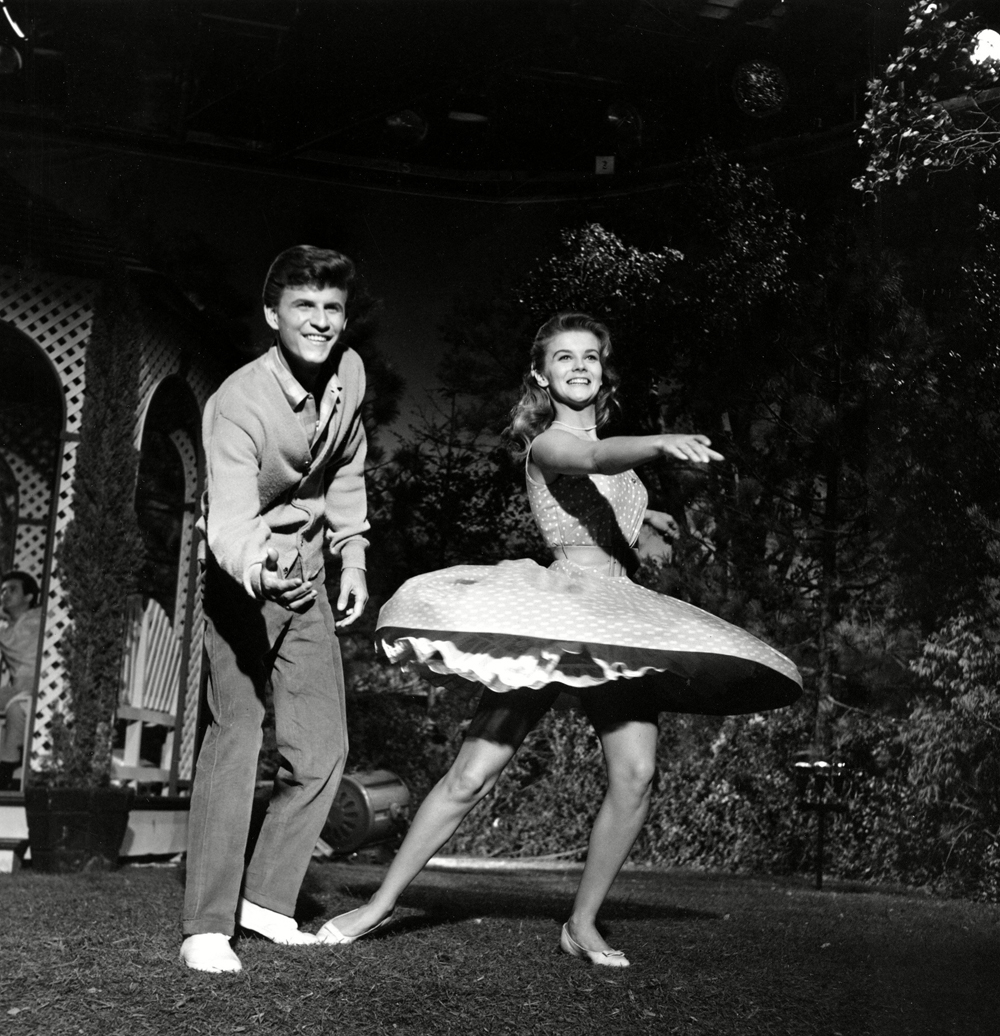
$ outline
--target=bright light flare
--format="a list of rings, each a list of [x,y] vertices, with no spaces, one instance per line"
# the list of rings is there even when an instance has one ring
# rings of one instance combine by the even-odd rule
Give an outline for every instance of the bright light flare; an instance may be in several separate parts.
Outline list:
[[[977,33],[975,39],[975,45],[971,55],[971,60],[977,64],[983,64],[987,62],[1000,62],[1000,33],[992,29],[984,29]]]
[[[6,6],[4,0],[0,0],[0,8],[3,12],[9,25],[18,38],[23,40],[27,38],[19,26]]]

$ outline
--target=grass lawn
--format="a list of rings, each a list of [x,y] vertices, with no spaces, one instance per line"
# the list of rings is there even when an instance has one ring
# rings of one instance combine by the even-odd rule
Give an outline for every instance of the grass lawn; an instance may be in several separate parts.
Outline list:
[[[177,867],[125,867],[116,872],[64,876],[20,872],[0,877],[0,1032],[11,1035],[80,1033],[119,1036],[259,1033],[354,1034],[656,1034],[880,1036],[1000,1034],[1000,907],[959,901],[944,901],[833,883],[818,893],[803,879],[744,878],[675,871],[623,873],[603,914],[611,943],[625,950],[634,966],[620,971],[593,967],[559,953],[556,940],[575,888],[575,874],[488,874],[424,873],[407,893],[395,921],[376,936],[345,948],[285,948],[245,937],[237,945],[245,970],[237,976],[209,976],[185,970],[177,961],[183,876]],[[306,928],[370,895],[383,870],[373,864],[314,863],[307,878],[298,912]]]

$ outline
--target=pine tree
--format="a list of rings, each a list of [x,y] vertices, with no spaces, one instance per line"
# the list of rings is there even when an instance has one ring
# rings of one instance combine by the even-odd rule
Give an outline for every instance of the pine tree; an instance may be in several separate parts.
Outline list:
[[[61,643],[68,689],[67,709],[57,715],[51,731],[52,753],[47,768],[50,782],[65,785],[102,786],[109,784],[115,710],[120,688],[127,598],[135,592],[144,553],[133,501],[139,457],[133,443],[137,407],[141,333],[138,302],[122,269],[109,272],[95,309],[94,327],[87,348],[85,398],[73,486],[73,514],[58,552],[58,566],[72,622]]]

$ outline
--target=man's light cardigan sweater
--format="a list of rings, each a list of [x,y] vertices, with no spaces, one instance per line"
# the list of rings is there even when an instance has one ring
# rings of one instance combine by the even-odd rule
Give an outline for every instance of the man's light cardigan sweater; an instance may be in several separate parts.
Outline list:
[[[366,384],[363,363],[355,351],[344,349],[325,389],[326,402],[316,399],[317,413],[331,412],[326,428],[319,428],[311,445],[295,409],[307,395],[284,364],[275,343],[267,353],[233,373],[208,401],[203,416],[203,438],[207,468],[206,490],[200,524],[217,564],[256,597],[260,597],[260,572],[269,546],[277,550],[280,573],[312,578],[321,570],[324,526],[329,549],[347,567],[364,568],[367,542],[361,535],[369,528],[364,477],[366,438],[359,411]]]

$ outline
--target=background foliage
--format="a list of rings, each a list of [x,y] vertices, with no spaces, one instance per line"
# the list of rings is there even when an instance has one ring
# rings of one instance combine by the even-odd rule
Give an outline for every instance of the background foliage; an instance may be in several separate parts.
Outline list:
[[[794,760],[827,755],[845,761],[851,774],[848,811],[831,820],[826,873],[996,899],[998,891],[999,712],[997,702],[998,452],[997,217],[983,206],[971,234],[938,234],[949,215],[970,205],[940,190],[889,206],[899,222],[875,226],[859,197],[846,195],[822,220],[782,204],[767,179],[707,150],[700,160],[684,222],[672,227],[685,244],[643,250],[598,223],[565,231],[552,254],[492,298],[459,302],[446,325],[443,404],[379,473],[379,514],[395,581],[444,564],[543,554],[523,505],[521,478],[497,448],[496,435],[515,396],[533,327],[562,304],[598,312],[611,328],[627,401],[615,432],[696,429],[710,433],[728,459],[708,472],[673,463],[642,468],[652,505],[673,513],[682,530],[669,556],[646,562],[638,577],[647,585],[693,602],[751,630],[795,658],[806,678],[806,693],[795,707],[770,715],[732,718],[662,717],[657,793],[632,859],[651,863],[776,874],[815,867],[815,815],[802,809],[792,775]],[[597,738],[573,708],[554,709],[524,744],[494,793],[452,840],[450,852],[581,858],[605,785]],[[353,664],[352,766],[385,766],[403,775],[420,797],[452,759],[475,698],[436,693],[384,668],[361,649]],[[922,230],[909,219],[927,199],[934,219]]]
[[[868,109],[859,139],[868,156],[865,172],[855,181],[855,187],[877,197],[885,187],[892,187],[936,173],[958,169],[989,170],[996,164],[1000,127],[995,119],[997,71],[995,63],[972,61],[977,31],[985,27],[983,19],[972,13],[948,18],[952,4],[927,0],[911,4],[901,50],[868,85]]]
[[[706,470],[672,461],[641,468],[652,506],[674,515],[680,531],[669,552],[644,563],[639,580],[743,625],[796,660],[807,690],[795,707],[768,715],[730,718],[662,717],[657,793],[632,859],[661,864],[783,874],[815,867],[814,815],[802,809],[792,774],[795,760],[836,757],[850,770],[849,809],[833,820],[826,861],[829,874],[996,899],[1000,880],[1000,707],[997,702],[1000,562],[1000,307],[998,218],[990,205],[999,137],[991,113],[998,66],[970,62],[976,19],[947,17],[945,6],[922,0],[911,7],[902,50],[872,79],[862,136],[864,172],[800,210],[760,167],[750,168],[706,145],[692,160],[686,187],[628,231],[609,220],[567,226],[547,254],[482,297],[458,299],[442,328],[441,402],[373,475],[376,599],[411,575],[453,563],[545,556],[523,503],[522,476],[499,448],[498,435],[517,396],[533,332],[554,310],[583,309],[608,323],[624,404],[610,432],[700,431],[709,434],[727,460]],[[455,852],[581,857],[605,782],[598,740],[573,708],[556,708],[527,740],[495,791],[451,842]],[[381,666],[361,647],[352,659],[352,765],[393,768],[422,796],[456,751],[475,695],[441,695]]]

